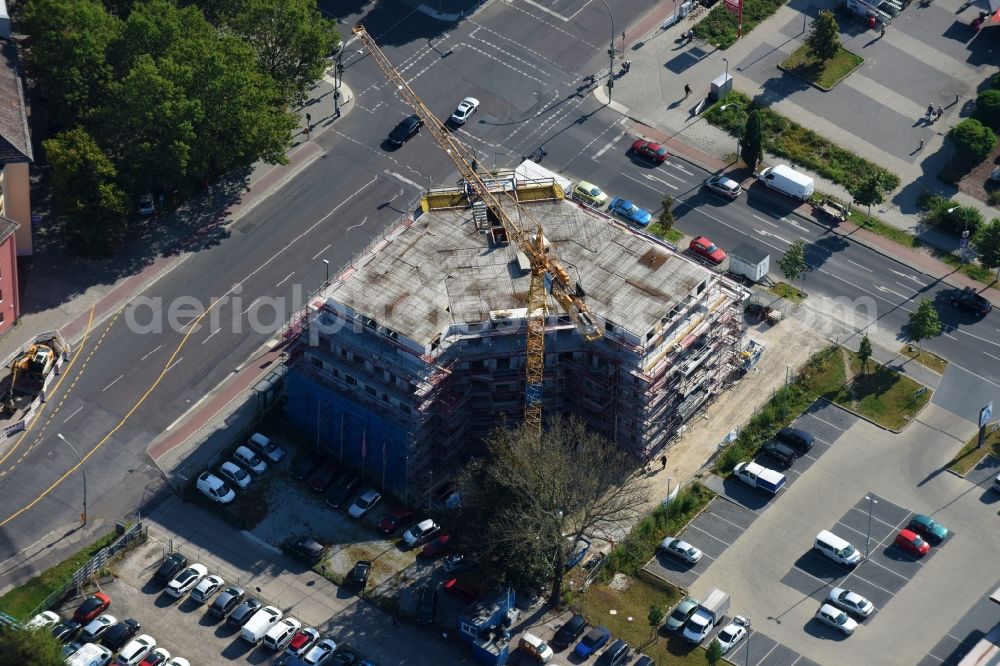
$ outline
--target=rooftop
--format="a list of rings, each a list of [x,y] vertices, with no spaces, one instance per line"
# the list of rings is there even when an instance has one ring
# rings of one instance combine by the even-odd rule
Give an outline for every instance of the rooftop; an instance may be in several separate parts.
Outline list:
[[[471,208],[431,209],[369,256],[358,259],[353,270],[326,293],[335,300],[422,345],[429,345],[448,324],[485,322],[492,312],[526,308],[531,273],[519,269],[516,249],[510,245],[490,245],[486,237],[475,228]],[[548,238],[573,281],[584,291],[591,312],[638,336],[642,336],[712,273],[652,238],[567,201],[555,200],[527,203],[530,215],[543,224]],[[512,219],[519,219],[511,204],[505,201]],[[558,313],[558,305],[552,304],[550,312]]]
[[[0,164],[32,161],[33,160],[31,143],[26,114],[26,103],[19,66],[14,45],[9,41],[0,39]]]

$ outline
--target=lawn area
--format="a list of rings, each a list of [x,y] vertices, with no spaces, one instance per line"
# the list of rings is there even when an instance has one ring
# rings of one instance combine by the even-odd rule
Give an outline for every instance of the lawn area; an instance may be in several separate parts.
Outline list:
[[[977,449],[978,433],[971,438],[956,455],[948,465],[948,469],[963,476],[978,465],[985,455],[990,454],[1000,459],[1000,428],[992,432],[988,432],[984,445],[981,449]]]
[[[658,237],[662,238],[670,243],[675,245],[683,238],[683,234],[678,230],[671,228],[666,228],[656,222],[655,222],[647,226],[645,230],[649,233]]]
[[[51,594],[61,588],[79,568],[98,552],[115,541],[117,535],[113,530],[88,547],[30,580],[22,586],[10,590],[0,598],[0,610],[22,620],[27,620],[29,614]]]
[[[816,86],[825,91],[829,91],[840,81],[864,63],[864,58],[853,53],[841,46],[835,56],[825,61],[819,59],[812,54],[808,46],[804,44],[778,65],[780,68]]]
[[[699,648],[693,648],[677,636],[671,636],[669,641],[659,634],[653,639],[647,618],[651,605],[658,605],[666,616],[681,597],[681,592],[675,588],[664,589],[635,577],[628,577],[622,574],[612,581],[613,587],[605,582],[596,582],[577,600],[582,613],[592,625],[602,625],[607,627],[614,637],[623,639],[636,651],[651,657],[659,666],[674,665],[702,666],[706,663],[705,652]]]
[[[796,288],[784,282],[777,282],[768,290],[772,293],[793,303],[798,304],[802,302],[806,296],[805,292],[800,291]]]
[[[932,393],[929,389],[918,393],[924,387],[912,379],[869,360],[869,368],[866,374],[860,374],[861,364],[856,353],[844,349],[844,353],[850,365],[850,375],[853,379],[836,390],[828,392],[825,397],[836,403],[860,414],[880,425],[895,431],[902,430],[910,421],[930,399]]]
[[[900,353],[939,373],[944,373],[948,364],[947,360],[926,350],[921,350],[914,345],[906,344],[901,348]]]
[[[860,227],[908,248],[916,248],[921,246],[918,238],[902,230],[887,224],[876,218],[869,218],[865,212],[853,208],[849,216],[849,221]]]
[[[725,7],[724,3],[719,3],[702,19],[693,28],[696,36],[722,50],[726,49],[737,41],[738,23],[738,18]],[[745,0],[743,4],[743,14],[742,33],[744,37],[758,24],[769,18],[773,14],[784,4],[786,0]]]

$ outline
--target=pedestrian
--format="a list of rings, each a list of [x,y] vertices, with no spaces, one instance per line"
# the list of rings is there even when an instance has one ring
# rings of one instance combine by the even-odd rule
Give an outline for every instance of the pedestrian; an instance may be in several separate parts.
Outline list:
[[[310,113],[306,113],[305,116],[307,122],[307,126],[311,126],[311,115]]]
[[[690,96],[691,92],[691,88],[689,84],[685,84],[684,89],[685,95],[685,99]]]
[[[943,107],[939,104],[936,111],[936,115],[937,119],[940,119],[944,112]]]
[[[884,38],[886,30],[885,27],[884,23],[880,31],[880,38]]]
[[[667,465],[667,459],[666,455],[662,455],[660,459],[661,465],[661,470],[665,470],[665,469]]]
[[[545,157],[547,155],[547,151],[544,149],[544,145],[541,145],[539,149],[539,153],[541,157]]]
[[[934,108],[932,104],[930,104],[927,109],[926,116],[927,120],[930,120],[932,116],[934,113]]]
[[[868,21],[869,27],[870,29],[874,30],[876,26],[876,20],[875,16],[870,16]]]
[[[924,146],[924,139],[921,139],[920,141],[918,150],[922,150],[922,149]]]

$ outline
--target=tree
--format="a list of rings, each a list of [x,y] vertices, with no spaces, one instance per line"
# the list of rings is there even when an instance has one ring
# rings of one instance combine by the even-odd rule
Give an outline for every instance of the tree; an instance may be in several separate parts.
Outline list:
[[[1000,130],[1000,90],[990,89],[979,94],[976,99],[975,106],[972,116],[994,131]]]
[[[477,560],[503,562],[505,580],[515,585],[540,585],[547,579],[551,582],[551,604],[559,606],[566,561],[582,537],[620,539],[645,506],[648,494],[641,468],[622,449],[586,430],[583,423],[575,419],[554,419],[540,436],[529,427],[508,428],[500,426],[487,439],[488,455],[467,465],[458,481],[463,503],[454,513],[441,518],[460,526],[459,546]]]
[[[841,47],[839,36],[839,25],[832,11],[821,11],[812,24],[811,29],[806,41],[810,53],[822,61],[828,60],[835,56]]]
[[[969,117],[953,127],[948,134],[953,144],[956,156],[967,164],[981,161],[990,154],[996,143],[996,136],[992,129],[983,125],[980,121]]]
[[[664,615],[663,609],[658,604],[651,604],[647,618],[651,629],[651,637],[655,636],[657,630],[663,621]]]
[[[919,350],[921,341],[935,337],[941,333],[942,327],[938,311],[930,300],[923,298],[917,309],[909,313],[909,337],[917,344]]]
[[[859,179],[848,186],[848,190],[856,204],[868,207],[868,218],[871,219],[871,206],[882,203],[886,194],[891,188],[891,182],[887,177],[885,172],[879,169],[870,169]]]
[[[857,353],[861,366],[862,374],[866,373],[867,369],[867,361],[871,358],[873,351],[870,339],[866,334],[861,340],[858,352]]]
[[[994,218],[990,223],[980,229],[973,239],[978,255],[980,263],[986,268],[997,268],[997,280],[1000,281],[1000,219]]]
[[[714,638],[706,650],[706,661],[713,666],[719,662],[723,658],[723,653],[721,644],[717,638]]]
[[[66,661],[62,654],[62,646],[47,629],[40,629],[32,631],[24,631],[5,628],[0,630],[0,663],[7,664],[17,664],[23,666],[65,666]]]
[[[665,194],[661,202],[661,211],[657,221],[660,226],[667,230],[671,229],[675,221],[672,210],[674,203],[673,197]]]
[[[786,279],[791,282],[801,276],[804,278],[805,273],[808,269],[808,265],[805,259],[804,252],[804,245],[803,241],[799,240],[792,243],[783,255],[779,261],[779,266]]]
[[[753,108],[748,115],[741,142],[741,151],[740,156],[745,164],[755,171],[758,164],[763,160],[764,134],[764,123],[760,109]]]

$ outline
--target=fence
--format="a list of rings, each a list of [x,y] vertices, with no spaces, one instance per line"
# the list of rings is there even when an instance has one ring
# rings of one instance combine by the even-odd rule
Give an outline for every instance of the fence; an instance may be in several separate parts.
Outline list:
[[[146,538],[146,528],[141,521],[137,521],[122,533],[120,537],[97,553],[86,563],[75,572],[71,578],[60,588],[54,591],[29,614],[29,618],[50,607],[67,596],[72,591],[78,596],[84,583],[106,568],[111,560],[135,542]]]

